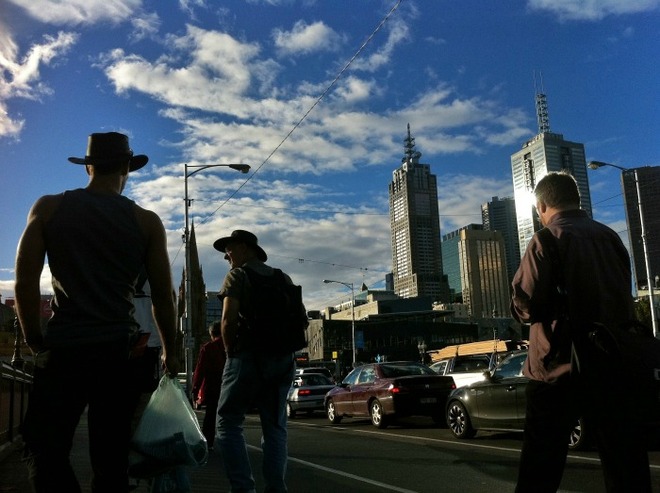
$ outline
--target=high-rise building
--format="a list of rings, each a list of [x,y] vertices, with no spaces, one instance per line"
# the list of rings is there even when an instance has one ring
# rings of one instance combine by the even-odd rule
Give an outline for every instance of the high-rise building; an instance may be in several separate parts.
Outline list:
[[[518,268],[520,263],[520,252],[516,214],[514,198],[510,197],[501,198],[497,197],[493,197],[491,201],[482,205],[482,217],[483,229],[489,231],[498,231],[502,234],[506,261],[508,282],[511,283],[514,275]]]
[[[535,210],[535,200],[533,192],[537,182],[550,172],[567,171],[576,179],[581,199],[581,208],[587,212],[591,218],[592,212],[591,201],[586,166],[585,150],[583,144],[565,140],[562,134],[550,133],[547,115],[547,105],[538,103],[540,99],[545,104],[545,95],[537,94],[537,111],[544,111],[544,118],[539,118],[539,129],[540,133],[523,144],[522,149],[511,156],[511,160],[520,252],[523,254],[530,239],[540,226]]]
[[[642,204],[642,210],[644,218],[644,225],[651,278],[654,288],[658,287],[656,283],[656,276],[660,276],[660,199],[660,166],[646,166],[622,172],[621,176],[630,247],[633,259],[634,270],[637,289],[646,289],[647,284],[647,276],[639,210],[639,203]],[[639,184],[639,202],[638,201],[635,173],[636,171]]]
[[[456,295],[453,301],[460,301],[467,305],[470,316],[477,318],[501,317],[509,313],[510,293],[507,275],[503,237],[500,231],[486,231],[481,224],[471,224],[443,236],[442,248],[444,265],[446,269],[450,288]]]
[[[442,241],[441,245],[442,253],[443,271],[447,279],[449,287],[451,303],[463,303],[462,290],[461,262],[459,258],[459,242],[461,238],[461,231],[466,229],[475,230],[484,230],[483,225],[473,223],[451,232],[442,235]]]
[[[436,176],[432,174],[428,164],[420,164],[421,153],[415,150],[415,141],[410,132],[410,125],[408,125],[408,134],[404,142],[404,156],[402,160],[402,166],[393,172],[393,179],[389,186],[389,197],[394,287],[395,293],[403,298],[423,296],[431,296],[434,301],[448,302],[449,293],[446,279],[443,275],[440,242],[440,230]]]

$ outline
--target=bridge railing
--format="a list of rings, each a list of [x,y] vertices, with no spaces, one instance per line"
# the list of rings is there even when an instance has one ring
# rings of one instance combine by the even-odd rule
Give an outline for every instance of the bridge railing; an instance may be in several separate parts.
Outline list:
[[[10,364],[4,361],[0,363],[0,457],[1,459],[5,450],[10,449],[20,435],[19,431],[27,408],[28,395],[31,388],[33,379],[31,374],[23,369],[14,367]]]

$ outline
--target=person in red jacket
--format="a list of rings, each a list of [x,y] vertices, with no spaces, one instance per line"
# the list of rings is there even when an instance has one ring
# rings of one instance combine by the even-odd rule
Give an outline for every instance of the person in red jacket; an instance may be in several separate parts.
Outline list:
[[[202,431],[206,439],[209,450],[213,449],[216,425],[216,415],[222,380],[222,375],[226,359],[226,354],[221,335],[221,321],[216,321],[209,328],[209,333],[211,337],[211,341],[204,344],[200,349],[199,355],[193,377],[193,396],[198,407],[205,406],[206,410],[202,426]]]

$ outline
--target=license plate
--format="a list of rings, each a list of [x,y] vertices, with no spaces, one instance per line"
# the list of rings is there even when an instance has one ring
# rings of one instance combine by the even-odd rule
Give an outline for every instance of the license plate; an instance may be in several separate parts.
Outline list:
[[[436,397],[423,397],[425,398],[420,398],[420,402],[423,404],[430,404],[438,402]]]

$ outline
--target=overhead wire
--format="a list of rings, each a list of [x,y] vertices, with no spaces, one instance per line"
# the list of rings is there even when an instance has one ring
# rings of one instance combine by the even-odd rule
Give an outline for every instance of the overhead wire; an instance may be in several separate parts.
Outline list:
[[[376,27],[330,83],[321,94],[294,125],[281,141],[270,153],[258,167],[247,177],[243,183],[212,212],[201,221],[201,225],[216,213],[244,187],[261,169],[264,166],[269,162],[272,157],[284,144],[322,100],[330,91],[376,35],[387,21],[399,7],[403,0],[397,0],[395,4],[390,10],[382,19]]]
[[[301,125],[312,111],[316,108],[324,98],[363,51],[387,21],[399,7],[403,0],[397,0],[393,7],[389,11],[381,20],[376,27],[330,83],[321,94],[307,110],[280,142],[270,153],[258,167],[251,173],[239,187],[235,190],[212,212],[201,219],[199,224],[204,224],[232,199],[254,176],[264,166],[269,162],[272,157]],[[172,265],[178,257],[182,247],[181,245],[171,263]]]

